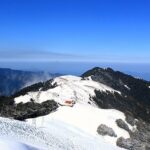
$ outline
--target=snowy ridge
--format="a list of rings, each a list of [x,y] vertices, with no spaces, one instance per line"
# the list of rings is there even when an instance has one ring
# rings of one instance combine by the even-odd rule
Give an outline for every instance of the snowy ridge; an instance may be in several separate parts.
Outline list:
[[[15,98],[15,102],[18,103],[22,102],[25,103],[29,101],[30,101],[31,98],[35,100],[36,102],[40,102],[40,103],[49,99],[53,99],[57,102],[62,103],[67,99],[71,99],[75,101],[76,102],[87,104],[88,104],[88,102],[92,103],[93,106],[95,106],[94,102],[90,102],[90,95],[91,97],[95,96],[95,94],[94,90],[107,91],[113,92],[117,92],[121,94],[120,92],[113,89],[112,88],[100,83],[88,79],[84,80],[80,77],[78,77],[69,75],[67,76],[63,76],[55,78],[52,84],[58,83],[56,84],[58,85],[54,88],[50,89],[46,91],[30,92],[27,94],[26,95]]]

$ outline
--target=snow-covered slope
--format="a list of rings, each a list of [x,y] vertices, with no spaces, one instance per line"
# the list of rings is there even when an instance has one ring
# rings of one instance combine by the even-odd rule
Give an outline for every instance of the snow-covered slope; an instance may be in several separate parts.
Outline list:
[[[27,124],[28,123],[2,118],[0,118],[0,145],[3,150],[33,150],[85,150],[92,150],[90,149],[99,150],[99,149],[106,150],[119,150],[119,148],[115,147],[108,143],[101,137],[97,138],[93,136],[91,136],[87,133],[79,130],[79,129],[69,125],[60,121],[53,120],[48,120],[46,128],[36,128]],[[31,149],[27,147],[23,144],[25,144],[29,146],[34,146],[35,148],[36,149]]]
[[[89,78],[88,78],[85,80],[84,81],[81,77],[71,76],[67,75],[69,76],[63,76],[55,78],[52,84],[55,84],[56,82],[57,86],[55,88],[49,89],[46,91],[40,91],[40,90],[37,92],[28,92],[26,95],[15,98],[15,102],[18,103],[22,102],[25,103],[29,101],[30,101],[31,98],[40,103],[49,99],[53,99],[57,102],[62,103],[66,100],[70,99],[75,101],[76,102],[81,103],[88,104],[88,102],[92,104],[92,105],[96,105],[92,102],[90,101],[90,97],[94,96],[95,94],[94,90],[97,89],[97,90],[114,92],[116,91],[115,90],[105,85],[94,81]],[[116,92],[120,93],[121,92],[117,91]]]
[[[30,150],[28,149],[22,144],[17,142],[6,140],[0,139],[0,146],[2,150]]]
[[[120,72],[116,72],[111,69],[96,68],[89,71],[80,77],[72,76],[63,76],[52,79],[45,82],[35,84],[21,90],[11,97],[6,98],[6,100],[12,102],[11,105],[5,104],[6,108],[0,113],[7,117],[13,117],[21,120],[26,119],[25,122],[14,121],[8,119],[0,118],[0,138],[13,139],[16,145],[23,143],[26,145],[30,145],[38,149],[47,150],[92,150],[90,149],[99,150],[119,150],[119,146],[128,149],[143,150],[150,147],[149,143],[150,127],[147,121],[149,120],[149,103],[148,99],[150,98],[149,82],[135,79],[131,76],[124,74]]]
[[[87,145],[89,147],[94,145],[96,147],[93,149],[100,149],[103,143],[107,142],[107,145],[112,145],[111,149],[119,149],[116,145],[117,138],[121,137],[128,138],[130,137],[128,132],[123,129],[119,128],[116,123],[116,119],[121,119],[128,125],[131,130],[134,129],[125,121],[125,117],[124,113],[114,109],[100,109],[91,98],[91,97],[95,96],[95,90],[99,90],[104,92],[108,91],[112,93],[116,92],[120,94],[122,92],[117,91],[110,87],[98,82],[93,81],[90,77],[84,79],[80,77],[72,76],[63,76],[55,78],[51,84],[53,85],[56,84],[56,86],[45,91],[40,90],[32,93],[32,91],[22,96],[17,97],[14,99],[16,104],[21,102],[25,103],[30,101],[32,99],[39,103],[43,102],[47,100],[52,99],[60,104],[58,110],[46,116],[36,118],[27,120],[27,123],[33,126],[44,129],[47,132],[51,134],[51,131],[56,131],[52,133],[57,135],[53,137],[62,137],[63,141],[60,142],[64,143],[66,139],[64,138],[70,139],[70,142],[75,142],[75,146],[79,144],[80,149],[87,149]],[[98,127],[103,124],[110,128],[112,128],[117,136],[118,137],[102,136],[97,133]],[[65,100],[72,100],[76,103],[72,107],[64,106]],[[65,129],[65,137],[63,136],[64,132],[61,128]],[[80,139],[83,143],[80,145]],[[93,139],[88,140],[89,137]],[[103,141],[100,145],[101,139]],[[88,144],[90,140],[90,145]],[[65,149],[64,147],[61,149]],[[109,149],[108,147],[105,149]],[[81,140],[80,136],[82,137]]]
[[[75,106],[71,107],[63,106],[65,107],[59,107],[57,111],[53,113],[46,116],[35,118],[37,119],[28,119],[28,123],[37,127],[44,127],[45,129],[50,127],[49,126],[54,123],[52,122],[57,122],[59,121],[68,125],[67,127],[71,129],[73,126],[73,130],[74,128],[78,128],[81,132],[81,133],[85,132],[94,137],[97,139],[101,137],[97,132],[97,129],[100,124],[104,124],[113,129],[115,132],[117,136],[117,137],[104,136],[103,138],[108,142],[109,142],[115,146],[117,138],[121,137],[128,138],[129,138],[129,136],[128,132],[122,129],[117,126],[116,121],[117,119],[121,119],[125,121],[125,117],[124,114],[119,111],[112,109],[107,110],[105,109],[100,109],[93,107],[86,105],[88,106],[86,106],[82,104],[76,104]],[[132,130],[133,126],[132,128],[129,124],[130,129]]]

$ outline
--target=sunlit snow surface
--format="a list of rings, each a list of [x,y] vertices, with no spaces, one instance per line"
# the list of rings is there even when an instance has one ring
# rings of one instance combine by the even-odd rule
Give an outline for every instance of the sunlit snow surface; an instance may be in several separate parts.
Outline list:
[[[62,122],[58,121],[46,122],[48,123],[46,127],[47,128],[36,128],[31,126],[26,123],[23,122],[10,120],[11,119],[0,118],[0,144],[2,144],[3,148],[3,150],[31,150],[29,149],[28,149],[23,145],[18,142],[33,146],[38,149],[41,150],[90,150],[92,149],[97,150],[101,149],[106,150],[115,150],[119,149],[109,144],[102,139],[102,137],[97,138],[77,129]],[[8,139],[6,140],[3,139]]]
[[[54,79],[53,84],[56,83],[57,83],[58,86],[55,87],[46,91],[30,92],[23,96],[20,96],[14,99],[16,103],[25,102],[23,103],[30,101],[31,98],[35,100],[40,103],[49,99],[53,99],[58,102],[61,103],[67,99],[71,99],[79,103],[82,103],[87,104],[88,101],[89,103],[90,96],[95,96],[95,92],[94,91],[95,89],[103,91],[117,92],[120,93],[120,92],[113,89],[112,88],[100,83],[94,81],[89,78],[86,80],[84,80],[80,77],[73,76],[67,75],[69,76],[64,76],[58,77]],[[91,101],[92,105],[94,105],[94,101],[93,104]]]
[[[121,119],[125,121],[125,117],[123,113],[119,111],[112,109],[101,109],[82,104],[76,104],[72,107],[69,107],[65,106],[59,107],[57,111],[48,115],[43,117],[39,117],[35,119],[28,119],[28,123],[36,126],[37,127],[44,127],[45,129],[51,127],[50,125],[54,123],[60,123],[60,121],[62,125],[66,124],[66,126],[69,130],[77,132],[78,131],[82,132],[80,133],[86,133],[95,138],[95,139],[102,138],[109,143],[115,146],[116,146],[116,140],[120,137],[129,138],[129,133],[126,131],[122,129],[117,126],[116,121],[117,119]],[[104,124],[113,129],[117,135],[117,137],[115,138],[116,137],[105,136],[103,137],[99,135],[98,136],[97,129],[100,124]],[[132,128],[129,124],[129,126],[132,131]]]
[[[85,80],[79,77],[71,76],[62,76],[54,79],[53,84],[57,83],[57,87],[50,89],[46,91],[30,92],[23,96],[15,97],[15,103],[23,102],[24,103],[28,102],[31,98],[40,103],[47,100],[52,99],[60,104],[64,102],[65,100],[70,99],[76,102],[73,107],[64,106],[60,106],[56,111],[46,116],[26,120],[27,123],[22,123],[14,121],[7,120],[9,122],[7,125],[12,127],[15,122],[16,124],[14,130],[10,129],[7,136],[13,135],[19,141],[24,143],[41,149],[52,150],[112,150],[116,150],[121,149],[116,146],[116,140],[120,137],[129,138],[128,132],[118,127],[116,123],[116,119],[121,119],[125,121],[125,116],[122,112],[112,109],[101,109],[92,101],[91,101],[90,97],[95,96],[94,90],[106,91],[115,92],[121,93],[103,84],[93,81],[92,81],[90,77]],[[104,124],[113,129],[117,135],[117,137],[102,136],[97,134],[97,129],[100,124]],[[129,124],[129,127],[132,131],[132,128]],[[19,124],[19,130],[17,129]],[[7,130],[4,131],[7,132]]]
[[[3,150],[33,150],[26,147],[26,146],[18,142],[10,140],[5,140],[7,139],[3,140],[5,139],[0,139],[0,149]]]

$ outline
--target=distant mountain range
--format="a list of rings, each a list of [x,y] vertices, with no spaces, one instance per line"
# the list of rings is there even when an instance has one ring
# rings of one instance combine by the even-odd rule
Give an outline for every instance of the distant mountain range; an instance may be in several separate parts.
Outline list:
[[[25,71],[15,70],[4,68],[0,68],[0,95],[6,95],[6,96],[10,95],[23,88],[30,85],[41,81],[45,81],[51,78],[53,78],[58,76],[61,74],[54,74],[43,72],[35,72]]]

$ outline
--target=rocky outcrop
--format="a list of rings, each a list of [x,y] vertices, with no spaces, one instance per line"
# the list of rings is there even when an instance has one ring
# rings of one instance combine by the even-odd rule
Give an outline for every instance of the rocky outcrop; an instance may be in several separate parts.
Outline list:
[[[126,113],[125,116],[126,114],[126,118],[125,118],[128,123],[132,126],[135,126],[138,121],[138,120],[134,118],[131,114]]]
[[[125,139],[122,137],[117,140],[117,145],[122,148],[124,148],[130,150],[146,150],[146,148],[147,146],[142,144],[142,143],[138,141],[135,139]]]
[[[107,135],[113,137],[117,137],[117,136],[113,129],[103,124],[101,124],[97,129],[98,134],[103,135],[101,136],[106,136]]]
[[[135,139],[139,141],[140,142],[144,143],[145,145],[150,144],[150,124],[146,123],[142,121],[138,121],[136,124],[137,128],[136,126],[136,131],[130,133],[130,137],[133,139]]]
[[[122,137],[117,140],[117,145],[120,147],[131,150],[150,150],[150,124],[147,123],[143,121],[137,121],[137,119],[135,125],[136,127],[134,131],[131,130],[129,131],[130,137],[131,138],[127,139],[122,138]],[[131,117],[130,119],[133,121],[135,120]]]
[[[117,119],[116,122],[119,127],[127,131],[128,132],[130,132],[130,130],[127,124],[121,119]]]

